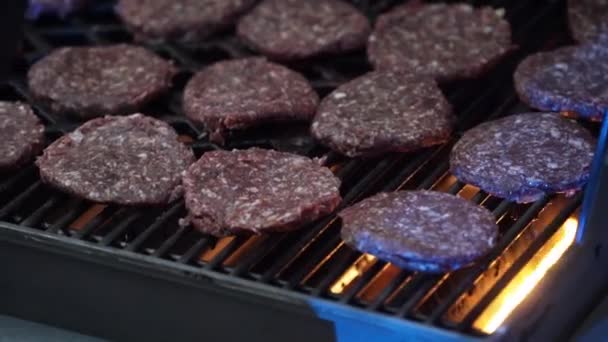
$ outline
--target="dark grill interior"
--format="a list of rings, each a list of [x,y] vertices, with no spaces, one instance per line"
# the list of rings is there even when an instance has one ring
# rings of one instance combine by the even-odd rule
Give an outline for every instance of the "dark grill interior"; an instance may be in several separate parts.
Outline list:
[[[456,133],[448,144],[408,154],[395,154],[367,160],[344,158],[316,144],[307,136],[305,125],[265,127],[232,135],[224,148],[266,147],[318,157],[326,157],[328,165],[343,181],[343,207],[377,192],[401,189],[434,189],[458,194],[492,210],[501,227],[501,237],[493,251],[473,266],[450,274],[434,275],[408,272],[353,250],[343,244],[339,236],[339,224],[333,215],[295,233],[247,237],[212,238],[178,225],[178,219],[184,216],[185,210],[181,201],[162,209],[143,209],[98,205],[64,195],[41,184],[34,165],[29,165],[16,173],[5,176],[0,183],[0,221],[64,236],[65,240],[78,239],[110,249],[120,249],[156,258],[245,279],[310,295],[384,314],[415,320],[423,323],[475,334],[472,322],[502,288],[563,223],[569,217],[577,213],[583,195],[550,197],[528,205],[519,205],[490,196],[469,185],[458,182],[448,173],[448,155],[451,147],[463,131],[481,122],[528,109],[519,102],[514,92],[511,79],[514,68],[522,57],[532,52],[568,43],[562,1],[473,1],[474,5],[488,4],[497,8],[504,7],[513,28],[513,37],[521,48],[482,79],[457,83],[444,87],[447,97],[454,106],[458,117]],[[84,45],[129,42],[131,37],[112,13],[112,2],[100,1],[85,14],[62,21],[46,17],[26,27],[23,59],[15,67],[15,77],[0,86],[0,100],[23,100],[31,103],[45,123],[49,142],[76,127],[77,123],[48,112],[31,101],[24,76],[30,64],[56,47],[67,45]],[[194,71],[217,60],[247,56],[253,54],[229,33],[195,46],[157,45],[150,47],[159,54],[175,61],[183,71],[177,78],[173,92],[145,109],[144,113],[155,115],[172,124],[199,156],[206,151],[222,148],[207,141],[206,134],[183,117],[180,110],[181,89]],[[345,56],[328,58],[290,66],[307,76],[322,97],[340,84],[369,70],[364,51]],[[398,2],[369,0],[354,3],[373,17]]]

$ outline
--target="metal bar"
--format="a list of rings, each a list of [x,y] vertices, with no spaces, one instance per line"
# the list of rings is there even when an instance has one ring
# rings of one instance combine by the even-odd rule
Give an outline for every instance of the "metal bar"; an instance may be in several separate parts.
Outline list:
[[[530,206],[524,213],[505,233],[500,239],[496,246],[491,250],[489,254],[477,262],[458,283],[454,285],[453,289],[429,315],[427,321],[432,322],[437,321],[473,284],[475,280],[485,272],[493,261],[500,256],[515,239],[532,221],[549,202],[548,197],[545,197]]]
[[[181,256],[178,261],[181,263],[185,264],[193,262],[195,258],[199,257],[202,253],[205,250],[216,241],[216,238],[209,236],[205,236],[200,239]]]
[[[214,257],[205,267],[209,269],[216,269],[233,253],[247,240],[247,237],[241,236],[237,236],[230,241],[218,254],[214,256]]]
[[[459,327],[469,327],[472,323],[487,306],[526,264],[534,255],[560,227],[571,214],[579,207],[582,200],[582,194],[579,193],[573,201],[566,205],[543,231],[539,235],[524,252],[513,264],[497,282],[473,308],[461,323]]]
[[[99,243],[105,246],[111,243],[128,229],[131,224],[142,217],[144,214],[141,210],[136,212],[129,215],[125,218],[121,220],[119,224],[114,227],[109,233],[105,235]]]
[[[156,257],[163,257],[175,244],[190,228],[189,226],[179,226],[179,228],[167,239],[154,251],[152,255]]]
[[[54,195],[39,207],[30,215],[20,222],[21,225],[29,227],[33,227],[37,226],[44,215],[63,197],[59,195]]]
[[[31,185],[24,191],[15,197],[15,198],[0,209],[0,220],[5,219],[7,215],[8,215],[15,209],[20,206],[36,191],[41,187],[41,182],[38,180]]]
[[[340,297],[339,301],[343,303],[348,303],[354,300],[354,298],[364,286],[368,284],[370,280],[378,274],[387,264],[386,262],[380,260],[376,260],[374,264],[360,276],[353,281],[347,288],[345,292]]]
[[[125,250],[132,251],[136,251],[151,235],[165,224],[168,220],[179,212],[183,207],[183,202],[180,201],[172,205],[172,207],[165,211],[150,225],[143,231],[131,242],[125,247]]]
[[[292,289],[296,287],[301,281],[304,277],[315,269],[320,267],[324,257],[328,255],[330,251],[337,249],[341,239],[338,234],[335,234],[330,237],[326,239],[320,247],[316,247],[312,255],[306,257],[307,263],[306,265],[303,265],[297,269],[295,273],[292,275],[284,286],[286,288]]]
[[[89,205],[89,204],[82,200],[78,200],[77,202],[70,205],[66,212],[54,223],[48,227],[47,232],[52,233],[58,233],[64,230],[68,225],[79,217],[82,213]]]
[[[405,281],[409,281],[411,273],[403,270],[398,273],[396,277],[391,280],[383,289],[382,291],[367,307],[368,310],[376,311],[380,309],[384,304],[388,297]]]
[[[103,210],[84,226],[82,229],[75,231],[73,235],[75,238],[82,239],[89,235],[90,233],[99,228],[99,226],[108,220],[115,220],[125,209],[120,210],[116,207],[112,206],[104,207]]]
[[[443,276],[435,274],[429,275],[421,273],[415,273],[412,280],[406,286],[404,290],[408,294],[407,299],[404,304],[403,303],[395,315],[402,317],[409,315],[412,310],[420,301],[437,283]]]
[[[325,274],[319,284],[312,289],[311,294],[314,296],[320,296],[324,294],[331,285],[335,282],[337,278],[347,270],[352,265],[356,258],[360,253],[351,249],[347,252],[338,257],[338,260],[333,261],[333,264],[331,268],[325,272]],[[343,245],[339,247],[344,248]]]

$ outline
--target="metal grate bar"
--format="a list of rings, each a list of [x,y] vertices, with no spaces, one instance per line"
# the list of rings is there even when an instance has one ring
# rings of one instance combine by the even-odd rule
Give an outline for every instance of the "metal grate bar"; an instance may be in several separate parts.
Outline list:
[[[356,259],[360,253],[353,250],[349,248],[344,245],[340,245],[336,250],[340,248],[348,248],[348,252],[344,254],[339,256],[338,259],[333,261],[334,264],[331,269],[325,272],[324,276],[320,283],[312,289],[311,294],[315,296],[320,296],[324,294],[328,289],[336,280],[336,279],[346,271]]]
[[[167,253],[184,234],[190,229],[189,226],[185,227],[181,226],[167,239],[153,252],[153,256],[158,257],[164,257]]]
[[[296,287],[302,280],[307,275],[313,271],[313,270],[322,266],[322,262],[325,257],[329,255],[331,251],[336,251],[338,248],[341,240],[339,234],[334,234],[326,239],[322,246],[316,248],[312,255],[306,257],[307,264],[300,267],[297,270],[288,280],[284,287],[292,289]]]
[[[121,220],[119,224],[116,225],[114,229],[113,229],[101,239],[100,244],[105,246],[110,244],[127,230],[131,224],[143,216],[145,214],[141,211],[139,211],[129,215],[125,218]]]
[[[175,215],[184,207],[183,202],[179,202],[174,204],[173,204],[171,208],[165,211],[150,225],[141,233],[130,243],[125,247],[125,250],[132,251],[136,251],[152,234],[165,225],[168,220]]]
[[[247,240],[247,237],[241,236],[236,236],[216,255],[214,257],[209,263],[205,265],[206,268],[211,269],[217,269],[230,255],[236,251],[241,244]]]
[[[202,254],[202,252],[211,246],[216,240],[216,238],[209,236],[205,236],[200,239],[190,248],[179,258],[179,262],[184,264],[191,263]]]
[[[575,199],[566,205],[543,231],[536,238],[524,252],[513,264],[497,282],[474,307],[460,324],[460,327],[469,327],[473,322],[489,304],[500,292],[519,272],[530,260],[535,254],[561,226],[566,220],[580,205],[582,201],[582,193],[578,193]]]
[[[28,187],[28,188],[18,195],[15,198],[0,209],[0,220],[4,219],[15,209],[19,207],[36,191],[41,188],[41,181],[38,180]]]
[[[50,233],[58,233],[64,230],[68,225],[79,217],[82,213],[89,205],[89,204],[82,200],[78,200],[69,207],[66,212],[54,223],[48,227],[47,231]]]
[[[442,277],[436,274],[428,275],[420,273],[415,273],[411,281],[406,286],[405,292],[407,293],[407,300],[401,306],[396,313],[397,316],[404,317],[408,315],[412,310],[431,289],[435,287],[437,283]]]
[[[548,203],[549,199],[546,197],[541,200],[536,202],[530,206],[520,218],[510,228],[500,239],[498,243],[487,256],[477,262],[472,271],[467,273],[465,277],[456,285],[454,290],[445,298],[442,301],[428,317],[427,320],[431,322],[435,321],[445,314],[445,313],[467,289],[471,287],[476,279],[485,271],[494,260],[500,256],[517,237],[523,231]]]
[[[340,298],[340,302],[345,303],[350,303],[354,298],[356,294],[364,288],[364,286],[368,284],[370,280],[378,274],[387,264],[386,262],[380,260],[376,260],[374,264],[359,277],[352,282]]]
[[[97,215],[90,221],[81,229],[74,232],[73,236],[79,239],[82,239],[88,236],[90,233],[99,228],[105,221],[110,220],[114,221],[119,215],[127,209],[123,209],[119,210],[116,206],[108,206],[103,208],[102,212]]]
[[[391,280],[388,284],[384,286],[384,288],[377,298],[375,298],[373,302],[368,305],[367,308],[369,310],[375,311],[382,307],[391,294],[401,285],[405,282],[411,280],[411,273],[403,270],[398,273],[398,275]]]
[[[54,195],[39,207],[30,215],[19,223],[22,225],[32,227],[38,226],[44,215],[55,205],[63,198],[59,195]]]

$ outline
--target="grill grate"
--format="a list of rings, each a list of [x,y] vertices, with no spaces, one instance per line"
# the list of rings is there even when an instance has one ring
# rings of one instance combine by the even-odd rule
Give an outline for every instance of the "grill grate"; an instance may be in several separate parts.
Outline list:
[[[472,322],[501,289],[580,205],[581,196],[545,198],[531,205],[520,205],[493,197],[471,186],[458,182],[448,172],[448,154],[458,135],[475,124],[526,109],[517,99],[511,83],[513,68],[523,56],[541,48],[549,48],[566,42],[561,1],[516,1],[498,0],[489,2],[494,7],[505,7],[520,49],[483,79],[462,82],[443,88],[458,114],[455,137],[444,145],[408,154],[397,154],[366,160],[344,158],[314,143],[307,135],[304,125],[291,125],[278,131],[268,127],[231,135],[225,148],[265,147],[294,152],[314,157],[325,157],[329,166],[342,180],[343,207],[377,192],[404,189],[434,189],[457,194],[492,210],[500,226],[501,236],[496,247],[474,266],[450,274],[434,275],[407,272],[346,247],[339,238],[339,225],[334,214],[297,232],[265,236],[216,238],[200,234],[187,227],[179,227],[176,221],[185,214],[184,203],[178,202],[162,210],[99,205],[75,199],[41,185],[34,166],[30,165],[0,182],[0,221],[61,235],[66,239],[77,239],[113,250],[117,249],[217,272],[383,314],[415,320],[421,323],[473,334]],[[88,13],[62,21],[46,17],[25,27],[24,57],[15,67],[15,77],[0,86],[0,100],[23,100],[31,103],[45,124],[49,142],[79,125],[47,111],[32,101],[24,80],[28,66],[54,48],[65,45],[84,45],[129,42],[131,37],[113,15],[111,1],[100,1]],[[222,148],[207,141],[206,134],[183,117],[180,110],[181,89],[193,72],[217,60],[252,55],[233,35],[227,34],[199,45],[179,46],[167,44],[149,46],[157,53],[176,62],[183,71],[177,77],[173,92],[144,110],[170,123],[192,147],[198,156],[207,151]],[[339,84],[369,70],[363,51],[349,55],[290,66],[306,75],[320,95],[325,95]],[[372,18],[398,1],[369,1],[354,1]],[[352,271],[356,273],[341,284],[338,279]],[[477,5],[488,2],[472,1]]]

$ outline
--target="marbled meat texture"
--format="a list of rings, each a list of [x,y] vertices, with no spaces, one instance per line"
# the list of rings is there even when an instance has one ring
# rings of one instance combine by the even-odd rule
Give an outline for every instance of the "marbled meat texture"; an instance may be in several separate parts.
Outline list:
[[[454,147],[450,157],[451,171],[460,181],[474,185],[493,195],[522,203],[535,201],[547,195],[559,192],[573,192],[579,189],[587,182],[595,148],[595,141],[589,132],[574,122],[555,113],[539,113],[535,112],[515,115],[482,124],[468,131]]]
[[[514,49],[511,39],[511,31],[509,23],[503,18],[504,10],[487,7],[475,8],[467,4],[423,4],[418,1],[398,7],[378,18],[374,31],[368,40],[368,58],[375,69],[400,69],[433,77],[440,82],[447,82],[452,80],[477,77],[495,64],[504,56]]]
[[[368,253],[405,269],[428,272],[441,272],[454,270],[467,265],[488,252],[494,245],[498,236],[498,228],[491,212],[466,200],[450,194],[430,191],[399,191],[391,193],[381,193],[364,200],[338,213],[342,220],[341,235],[346,244],[362,252]]]
[[[125,114],[133,113],[168,90],[176,70],[172,64],[144,48],[126,44],[90,47],[69,47],[59,48],[33,65],[28,74],[29,86],[34,97],[55,112],[86,119],[99,116]]]
[[[399,72],[387,71],[383,72],[372,72],[351,81],[339,87],[322,100],[312,125],[312,135],[318,140],[334,150],[351,157],[363,155],[372,155],[390,151],[407,152],[445,142],[449,139],[454,119],[450,105],[433,79]]]
[[[75,11],[82,9],[89,1],[87,0],[29,0],[25,18],[32,19],[37,19],[40,15],[47,14],[55,14],[61,17],[65,17]]]
[[[242,233],[259,233],[295,230],[306,224],[332,212],[339,204],[341,200],[339,191],[340,181],[328,168],[322,166],[315,160],[293,154],[256,148],[246,150],[216,151],[206,153],[188,169],[183,179],[186,206],[189,212],[188,221],[197,229],[205,233],[220,236]]]
[[[255,4],[256,0],[119,0],[116,9],[118,15],[133,34],[136,41],[146,41],[151,42],[166,41],[170,42],[175,41],[186,43],[197,43],[212,35],[229,28],[234,25],[238,18]]]
[[[109,116],[90,120],[71,133],[65,135],[46,148],[43,154],[37,161],[41,177],[44,182],[65,192],[95,202],[138,206],[166,204],[180,197],[182,193],[181,180],[182,174],[195,159],[192,151],[178,140],[177,133],[167,123],[139,114],[126,116]]]
[[[183,102],[185,114],[194,122],[205,125],[211,133],[211,140],[218,142],[223,142],[225,136],[229,130],[246,128],[268,122],[278,121],[311,120],[314,115],[319,100],[318,96],[304,77],[298,73],[278,64],[272,63],[260,57],[252,57],[243,59],[224,61],[216,63],[197,73],[186,86]]]
[[[514,77],[516,91],[522,101],[539,110],[566,112],[594,121],[601,120],[608,107],[608,35],[605,35],[603,43],[564,47],[550,52],[542,52],[526,57],[517,68]]]
[[[568,0],[568,13],[569,27],[573,38],[579,42],[589,42],[596,39],[603,33],[608,35],[608,0]]]
[[[236,31],[242,40],[254,49],[276,60],[293,60],[304,59],[327,54],[337,54],[363,48],[371,29],[367,18],[355,8],[344,1],[336,0],[265,0],[240,20]]]
[[[3,141],[0,144],[0,172],[13,170],[28,162],[35,156],[41,152],[44,146],[44,127],[32,110],[27,104],[19,102],[8,102],[0,101],[0,137]]]

